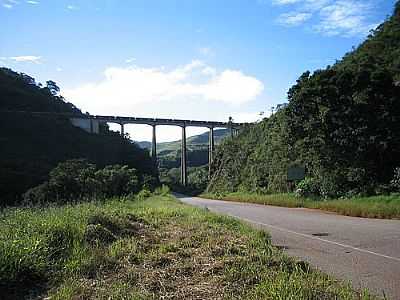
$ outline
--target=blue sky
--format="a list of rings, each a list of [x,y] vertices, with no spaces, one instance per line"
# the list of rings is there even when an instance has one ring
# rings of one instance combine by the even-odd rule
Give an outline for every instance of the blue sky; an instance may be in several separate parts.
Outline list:
[[[65,97],[79,107],[94,114],[182,118],[213,120],[226,120],[232,115],[236,121],[255,121],[262,110],[269,113],[272,106],[285,102],[287,90],[304,71],[322,68],[340,58],[347,52],[364,40],[369,31],[391,14],[395,0],[210,0],[183,1],[161,0],[157,1],[87,0],[66,1],[60,0],[0,0],[0,65],[32,75],[38,81],[55,80],[60,86]],[[144,126],[128,126],[127,130],[135,140],[150,140],[152,130]],[[179,128],[159,127],[159,141],[173,140],[180,137]],[[198,133],[200,129],[189,129],[189,135]]]

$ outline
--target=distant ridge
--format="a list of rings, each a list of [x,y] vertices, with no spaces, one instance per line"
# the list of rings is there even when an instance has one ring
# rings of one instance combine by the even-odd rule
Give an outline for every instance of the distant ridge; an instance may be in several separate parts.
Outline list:
[[[193,148],[198,148],[202,146],[207,146],[209,139],[209,134],[210,133],[206,132],[201,134],[192,136],[187,139],[187,146],[189,150]],[[181,140],[177,140],[177,141],[157,143],[157,151],[158,153],[166,151],[175,151],[180,149],[181,144]],[[223,138],[227,137],[230,133],[229,129],[218,129],[214,131],[214,136],[215,144],[219,144]],[[138,146],[144,149],[151,149],[152,142],[146,141],[134,141]]]

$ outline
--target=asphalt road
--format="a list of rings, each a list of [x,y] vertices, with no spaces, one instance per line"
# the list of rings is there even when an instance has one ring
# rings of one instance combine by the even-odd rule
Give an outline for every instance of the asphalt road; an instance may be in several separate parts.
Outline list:
[[[358,218],[342,216],[317,210],[298,208],[286,208],[262,205],[213,200],[185,196],[177,194],[175,196],[185,203],[206,208],[212,211],[237,217],[258,227],[267,230],[271,235],[273,244],[279,246],[290,255],[308,262],[313,266],[339,279],[350,281],[356,290],[367,288],[376,295],[390,299],[400,299],[400,220],[385,220]]]

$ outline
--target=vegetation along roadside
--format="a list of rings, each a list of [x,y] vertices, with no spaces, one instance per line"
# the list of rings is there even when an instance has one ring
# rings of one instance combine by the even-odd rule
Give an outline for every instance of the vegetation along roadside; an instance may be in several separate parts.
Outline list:
[[[372,218],[391,219],[400,219],[400,195],[398,194],[363,197],[362,196],[337,199],[317,199],[304,197],[300,197],[293,193],[268,194],[264,194],[244,192],[233,192],[231,193],[204,193],[199,196],[203,198],[241,202],[285,207],[296,208],[306,208],[319,209],[334,212],[343,215],[358,217]]]
[[[95,202],[31,208],[8,208],[1,213],[0,240],[0,295],[9,295],[9,299],[36,295],[50,297],[54,299],[128,299],[152,299],[156,298],[183,299],[333,299],[372,299],[366,291],[354,292],[348,285],[340,283],[300,262],[294,260],[272,246],[269,236],[265,232],[256,230],[232,218],[214,214],[202,209],[191,207],[181,203],[168,194],[168,190],[159,189],[156,193],[140,192],[135,196]]]

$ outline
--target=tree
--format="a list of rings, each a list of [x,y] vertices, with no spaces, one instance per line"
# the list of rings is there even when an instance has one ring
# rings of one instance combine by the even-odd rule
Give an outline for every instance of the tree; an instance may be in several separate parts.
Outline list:
[[[50,80],[46,81],[46,87],[50,92],[53,96],[55,96],[60,92],[60,88],[57,86],[56,82],[52,81],[53,80]]]

